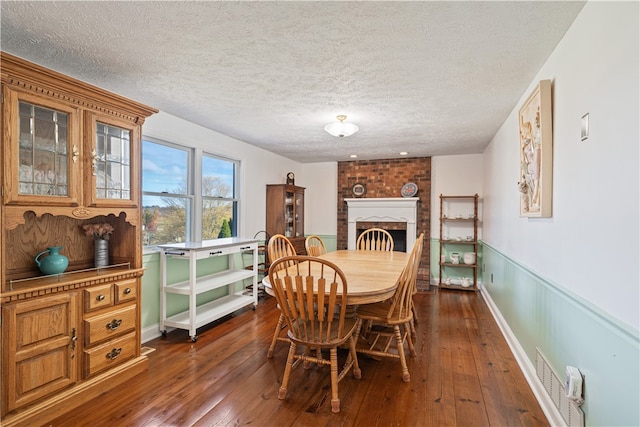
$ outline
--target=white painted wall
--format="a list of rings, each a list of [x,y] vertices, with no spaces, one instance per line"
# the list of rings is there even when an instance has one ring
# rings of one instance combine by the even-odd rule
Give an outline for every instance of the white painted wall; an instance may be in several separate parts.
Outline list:
[[[326,162],[322,163],[306,164],[299,165],[301,172],[296,177],[296,184],[306,188],[305,195],[305,234],[332,235],[337,235],[337,162]]]
[[[431,178],[431,238],[439,239],[440,195],[479,195],[479,238],[482,238],[482,207],[483,201],[482,188],[483,166],[481,154],[472,154],[468,155],[442,156],[432,157],[431,164],[432,177]]]
[[[632,327],[639,328],[639,262],[640,258],[639,167],[639,2],[596,2],[590,1],[585,6],[573,25],[542,68],[496,135],[484,154],[484,218],[483,225],[484,241],[516,261],[536,272],[543,278],[574,293]],[[539,80],[551,79],[553,83],[553,129],[554,145],[553,184],[553,217],[544,219],[520,218],[518,211],[519,195],[517,187],[519,164],[517,116],[519,108]],[[584,142],[580,142],[580,120],[585,113],[590,113],[590,138]]]
[[[143,126],[143,135],[165,141],[202,149],[210,153],[241,161],[240,172],[240,192],[241,196],[240,213],[239,235],[243,237],[252,237],[257,232],[265,229],[266,189],[266,184],[274,184],[285,183],[286,172],[293,171],[296,175],[296,183],[299,183],[298,176],[302,175],[302,165],[294,161],[221,134],[163,112],[148,117]]]

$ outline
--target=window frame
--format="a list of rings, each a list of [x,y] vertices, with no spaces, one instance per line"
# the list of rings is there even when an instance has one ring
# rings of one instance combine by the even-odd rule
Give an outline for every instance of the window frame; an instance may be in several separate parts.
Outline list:
[[[141,167],[141,196],[188,198],[190,204],[185,215],[187,222],[185,226],[185,237],[188,242],[202,242],[203,201],[205,198],[202,193],[203,160],[204,156],[232,163],[233,167],[232,197],[216,198],[209,199],[232,202],[233,218],[232,236],[240,236],[240,221],[239,217],[241,200],[240,195],[240,179],[242,162],[236,159],[232,159],[201,148],[168,141],[154,137],[143,135],[141,143],[147,142],[187,152],[187,194],[145,191],[142,178],[144,171]],[[158,250],[157,245],[143,245],[145,252]],[[142,150],[142,161],[144,164],[144,150]]]
[[[239,191],[239,172],[241,163],[239,160],[235,160],[206,151],[196,149],[197,158],[199,159],[199,165],[201,173],[197,177],[199,180],[198,187],[200,204],[199,209],[200,220],[199,222],[200,228],[202,225],[202,213],[205,199],[211,200],[231,202],[232,204],[233,225],[231,229],[232,236],[237,237],[239,234],[239,212],[240,198],[238,197]],[[233,174],[232,197],[216,197],[204,196],[202,193],[203,161],[204,157],[208,157],[232,163],[233,165]],[[202,229],[197,235],[202,236]]]

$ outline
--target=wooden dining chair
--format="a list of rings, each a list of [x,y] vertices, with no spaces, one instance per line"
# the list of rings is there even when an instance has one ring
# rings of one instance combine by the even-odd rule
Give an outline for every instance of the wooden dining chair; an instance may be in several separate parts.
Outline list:
[[[412,316],[413,314],[412,322],[410,322],[412,338],[417,336],[416,331],[416,326],[414,326],[418,323],[418,319],[417,312],[415,306],[415,302],[413,297],[418,293],[417,282],[417,276],[423,248],[421,246],[417,259],[413,261],[416,262],[414,275],[416,276],[412,279],[413,283],[412,300],[411,298]],[[422,240],[422,246],[424,243],[424,233],[420,233],[422,234],[417,238]]]
[[[385,251],[393,251],[394,247],[394,242],[390,233],[384,229],[378,228],[371,228],[362,232],[358,237],[356,244],[356,249],[362,250]]]
[[[272,264],[269,274],[272,287],[287,323],[290,347],[281,385],[278,394],[278,399],[286,399],[290,375],[295,361],[302,360],[306,368],[310,362],[322,365],[330,365],[331,385],[331,406],[334,413],[341,411],[338,390],[338,383],[352,367],[354,378],[361,379],[361,373],[358,363],[355,344],[354,333],[359,329],[360,319],[346,317],[346,301],[348,290],[347,280],[343,272],[333,262],[310,256],[293,256],[279,259]],[[340,371],[338,365],[337,348],[346,344],[350,350]],[[329,360],[322,358],[321,349],[329,349],[330,355]],[[280,266],[294,264],[296,268],[285,269]],[[299,354],[296,350],[300,346],[304,346],[304,352]],[[310,349],[317,349],[316,356],[312,356]]]
[[[422,252],[424,234],[421,234],[414,244],[406,265],[398,281],[398,285],[393,297],[388,301],[377,303],[360,305],[357,310],[357,316],[367,328],[363,332],[363,340],[358,341],[358,352],[378,357],[385,357],[396,358],[400,360],[403,382],[410,382],[410,376],[407,365],[404,347],[404,341],[408,343],[409,350],[414,357],[416,353],[411,335],[411,323],[413,319],[413,296],[418,267]],[[356,340],[358,340],[362,327],[356,332]],[[395,342],[395,353],[390,345]],[[360,341],[362,341],[365,346],[360,346]]]
[[[281,234],[274,234],[269,240],[267,248],[267,253],[270,265],[273,265],[274,261],[284,257],[295,256],[296,252],[294,247],[287,237]],[[275,347],[278,341],[289,342],[289,339],[285,337],[281,337],[281,332],[285,324],[285,319],[283,313],[281,312],[275,329],[271,344],[268,350],[267,355],[268,358],[272,358]],[[277,268],[286,268],[293,264],[293,260],[288,263],[279,263]]]
[[[307,255],[314,256],[319,256],[327,252],[326,247],[323,241],[319,236],[315,235],[311,235],[306,238],[305,243],[305,247]]]

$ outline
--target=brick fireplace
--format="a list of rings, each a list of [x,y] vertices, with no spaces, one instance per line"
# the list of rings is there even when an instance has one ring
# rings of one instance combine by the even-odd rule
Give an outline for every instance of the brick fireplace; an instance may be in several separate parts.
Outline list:
[[[357,223],[355,229],[362,228],[378,227],[393,230],[408,230],[407,235],[412,234],[412,245],[416,238],[421,232],[425,232],[425,242],[423,250],[423,258],[419,271],[419,280],[428,282],[430,274],[429,268],[430,262],[430,212],[431,190],[431,158],[409,158],[360,161],[338,162],[337,249],[347,249],[349,245],[348,233],[349,229],[347,199],[391,198],[396,199],[401,198],[400,189],[408,182],[414,182],[418,187],[415,206],[416,217],[415,222],[415,230],[409,230],[406,221],[393,221],[389,218],[380,219],[372,218]],[[362,184],[366,190],[365,194],[360,197],[354,196],[352,189],[355,184]]]

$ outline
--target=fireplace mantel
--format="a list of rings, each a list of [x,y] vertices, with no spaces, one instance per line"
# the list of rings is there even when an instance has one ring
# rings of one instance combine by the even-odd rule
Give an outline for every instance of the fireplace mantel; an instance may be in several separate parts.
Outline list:
[[[409,197],[405,198],[348,198],[344,199],[348,207],[347,219],[348,227],[348,249],[355,249],[356,239],[356,222],[403,222],[407,224],[407,233],[406,246],[409,251],[413,246],[416,239],[417,205],[418,197]]]

